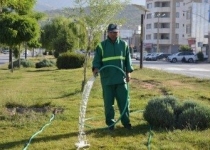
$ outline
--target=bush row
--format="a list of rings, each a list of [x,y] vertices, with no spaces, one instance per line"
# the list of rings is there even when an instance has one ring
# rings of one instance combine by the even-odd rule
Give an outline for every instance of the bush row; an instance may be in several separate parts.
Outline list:
[[[48,67],[52,67],[57,66],[58,69],[64,69],[79,68],[83,66],[85,58],[84,55],[73,53],[63,53],[57,58],[57,62],[51,61],[53,60],[44,59],[36,63],[33,62],[33,61],[25,59],[19,59],[13,62],[13,68],[24,67],[34,67],[39,68]],[[11,69],[11,62],[8,66],[9,69]]]
[[[155,98],[149,101],[143,114],[143,115],[145,119],[151,126],[164,128],[173,129],[185,129],[185,128],[193,130],[198,129],[205,129],[210,127],[210,109],[208,106],[197,103],[191,100],[188,100],[181,103],[174,97],[166,96],[168,97],[165,97]]]
[[[58,69],[70,69],[79,68],[83,66],[85,60],[85,56],[81,54],[71,53],[69,52],[65,52],[67,53],[64,53],[59,56],[58,56],[56,64]]]

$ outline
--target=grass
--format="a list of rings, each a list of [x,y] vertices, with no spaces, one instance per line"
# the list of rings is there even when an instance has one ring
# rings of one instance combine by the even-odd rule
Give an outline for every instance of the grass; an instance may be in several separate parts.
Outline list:
[[[56,68],[43,68],[39,69],[31,68],[23,68],[16,70],[12,73],[8,70],[6,64],[0,68],[0,122],[0,149],[5,150],[12,150],[23,149],[29,138],[48,122],[52,116],[53,109],[57,109],[58,111],[50,125],[45,128],[44,131],[36,136],[29,145],[28,149],[39,150],[46,150],[50,149],[57,150],[72,150],[76,149],[75,144],[78,140],[78,124],[79,110],[81,99],[81,93],[80,91],[83,78],[83,69],[59,70]],[[210,150],[210,129],[200,131],[184,130],[173,130],[159,129],[153,128],[150,132],[150,127],[144,119],[142,113],[149,100],[155,97],[170,95],[174,96],[182,101],[190,99],[208,105],[210,104],[210,80],[199,79],[191,77],[183,76],[145,68],[140,69],[136,68],[132,74],[132,78],[129,87],[131,103],[130,107],[131,111],[131,122],[134,129],[129,131],[123,128],[120,122],[116,124],[116,128],[112,133],[105,129],[102,93],[99,77],[97,78],[91,91],[87,108],[86,118],[90,118],[86,122],[85,132],[89,143],[91,144],[90,149],[95,150],[144,150],[148,149],[157,150],[201,150]],[[87,74],[88,80],[92,75],[90,67]],[[120,117],[116,106],[116,118]],[[46,111],[39,111],[40,108]]]

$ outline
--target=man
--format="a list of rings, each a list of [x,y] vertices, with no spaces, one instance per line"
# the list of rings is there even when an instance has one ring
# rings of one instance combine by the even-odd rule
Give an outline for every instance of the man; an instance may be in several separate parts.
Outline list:
[[[130,52],[127,43],[119,38],[119,27],[115,24],[109,24],[108,29],[108,38],[100,43],[95,50],[95,54],[94,59],[92,63],[93,74],[96,75],[100,71],[101,82],[102,86],[104,103],[105,113],[106,124],[110,130],[114,130],[115,121],[114,118],[115,112],[113,107],[115,98],[116,99],[121,115],[121,122],[124,127],[131,130],[131,126],[129,116],[129,99],[127,83],[130,81],[130,74],[133,70],[131,62]],[[105,67],[110,64],[112,66]],[[102,71],[100,69],[103,67]]]

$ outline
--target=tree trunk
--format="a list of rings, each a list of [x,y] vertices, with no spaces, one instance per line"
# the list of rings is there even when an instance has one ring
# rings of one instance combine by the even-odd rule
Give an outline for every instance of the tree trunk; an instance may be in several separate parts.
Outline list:
[[[9,62],[11,65],[11,71],[13,74],[13,62],[12,57],[13,53],[12,52],[12,48],[10,46],[9,51]]]

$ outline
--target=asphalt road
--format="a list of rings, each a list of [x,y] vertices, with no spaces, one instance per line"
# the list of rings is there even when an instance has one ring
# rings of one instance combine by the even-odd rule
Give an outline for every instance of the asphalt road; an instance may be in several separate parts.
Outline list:
[[[143,67],[165,71],[171,73],[180,74],[184,75],[189,76],[206,79],[210,79],[210,63],[182,63],[180,62],[176,63],[172,63],[165,61],[143,61]],[[8,62],[9,55],[8,54],[4,54],[0,53],[0,66],[3,64]],[[140,61],[133,59],[132,60],[133,64],[136,65],[140,65]]]
[[[180,62],[176,63],[172,63],[165,61],[143,61],[143,65],[141,66],[148,68],[160,70],[165,71],[171,73],[180,74],[193,77],[206,79],[210,79],[210,63],[182,63]],[[132,59],[134,65],[140,65],[140,62],[136,60]]]
[[[2,65],[6,63],[9,63],[9,54],[6,54],[0,53],[0,65]],[[23,54],[20,55],[21,58],[25,58],[25,55]],[[31,57],[31,53],[30,52],[27,56],[27,57]],[[13,59],[14,60],[15,60],[14,56]]]

